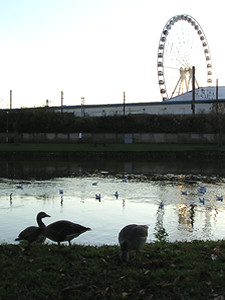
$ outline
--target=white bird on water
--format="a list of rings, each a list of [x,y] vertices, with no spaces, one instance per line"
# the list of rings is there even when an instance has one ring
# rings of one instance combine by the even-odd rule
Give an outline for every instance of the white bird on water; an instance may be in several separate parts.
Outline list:
[[[21,189],[22,190],[23,189],[23,185],[22,184],[18,184],[20,185],[17,185],[17,189]]]
[[[114,195],[118,200],[119,194],[117,190],[114,194]]]
[[[159,208],[163,208],[164,206],[164,202],[162,200],[159,205]]]
[[[203,204],[205,204],[205,198],[203,197],[204,198],[199,198],[199,202]]]
[[[101,198],[101,194],[96,194],[95,196],[96,200],[99,200],[100,202]]]
[[[204,194],[206,193],[206,186],[200,186],[199,191],[198,189],[199,193]]]

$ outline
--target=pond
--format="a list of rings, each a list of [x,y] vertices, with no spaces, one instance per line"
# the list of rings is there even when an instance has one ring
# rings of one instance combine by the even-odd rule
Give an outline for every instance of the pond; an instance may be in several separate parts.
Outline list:
[[[222,164],[193,162],[156,162],[100,161],[0,161],[0,200],[1,232],[0,243],[15,243],[15,239],[22,230],[28,226],[36,224],[36,214],[40,211],[44,211],[52,216],[43,220],[46,225],[60,219],[66,219],[92,228],[92,231],[87,232],[72,241],[72,243],[97,245],[118,243],[118,233],[122,227],[130,223],[145,224],[149,225],[148,243],[164,237],[169,241],[190,241],[196,239],[204,240],[209,239],[215,240],[223,239],[225,232],[225,208],[224,201],[218,200],[217,196],[225,196],[225,176]],[[202,193],[201,186],[205,186],[206,192]],[[101,194],[100,199],[96,199],[96,195]],[[115,192],[119,192],[116,198]],[[22,189],[17,186],[22,185]]]

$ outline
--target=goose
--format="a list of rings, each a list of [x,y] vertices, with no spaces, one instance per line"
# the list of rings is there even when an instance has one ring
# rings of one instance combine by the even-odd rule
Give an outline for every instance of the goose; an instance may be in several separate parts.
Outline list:
[[[146,225],[142,225],[130,224],[121,229],[119,233],[118,239],[119,241],[121,252],[121,260],[126,263],[129,259],[129,252],[133,250],[135,250],[137,254],[140,250],[142,246],[143,247],[147,239],[148,233],[148,226]]]
[[[91,231],[91,228],[82,226],[83,225],[78,224],[65,220],[60,220],[55,222],[48,225],[45,229],[45,236],[49,239],[53,241],[58,243],[60,247],[60,243],[64,241],[68,241],[70,247],[71,245],[71,240],[77,237],[81,234],[87,231]]]
[[[50,217],[50,215],[49,215],[44,212],[39,212],[36,217],[36,219],[38,226],[30,226],[24,229],[18,236],[19,237],[15,239],[15,241],[19,241],[24,240],[28,242],[27,248],[28,247],[35,241],[42,242],[44,242],[46,238],[45,237],[44,235],[45,225],[42,220],[42,219],[46,217]]]

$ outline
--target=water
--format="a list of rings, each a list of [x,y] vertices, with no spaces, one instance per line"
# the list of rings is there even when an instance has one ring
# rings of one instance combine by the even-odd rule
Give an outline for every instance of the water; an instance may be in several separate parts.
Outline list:
[[[122,227],[130,223],[149,224],[149,231],[148,242],[156,240],[155,234],[162,232],[166,233],[168,241],[190,241],[196,239],[204,240],[209,239],[215,240],[224,238],[225,232],[225,208],[224,201],[218,201],[216,195],[225,195],[225,175],[222,168],[208,164],[202,168],[202,164],[178,163],[119,162],[107,162],[103,161],[97,162],[43,162],[25,161],[23,162],[0,162],[0,206],[1,228],[0,243],[17,243],[13,241],[25,227],[36,224],[35,218],[37,213],[42,210],[51,215],[51,218],[44,219],[45,225],[60,219],[66,219],[92,228],[92,231],[85,233],[73,240],[73,243],[96,245],[109,244],[117,244],[118,233]],[[206,185],[206,193],[203,195],[198,192],[201,185]],[[101,200],[96,199],[95,194],[101,194]],[[203,197],[206,199],[204,204],[198,200]],[[23,189],[16,188],[19,184],[23,184]],[[187,191],[187,195],[183,195],[181,191]],[[163,201],[163,208],[158,206]],[[119,197],[115,197],[117,190]],[[60,189],[64,191],[60,195]],[[97,186],[92,184],[97,182]]]

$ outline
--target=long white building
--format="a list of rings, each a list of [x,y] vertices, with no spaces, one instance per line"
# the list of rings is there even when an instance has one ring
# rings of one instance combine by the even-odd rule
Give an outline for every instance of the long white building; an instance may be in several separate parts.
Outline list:
[[[60,107],[52,107],[56,112],[61,111],[65,112],[72,113],[76,116],[112,116],[117,115],[140,114],[168,115],[174,115],[201,114],[206,114],[218,111],[220,113],[225,113],[225,87],[218,87],[218,94],[216,87],[205,87],[203,88],[199,88],[195,90],[195,100],[193,103],[193,95],[192,91],[183,94],[173,98],[160,102],[146,102],[119,104],[111,104],[89,105],[66,106]]]

